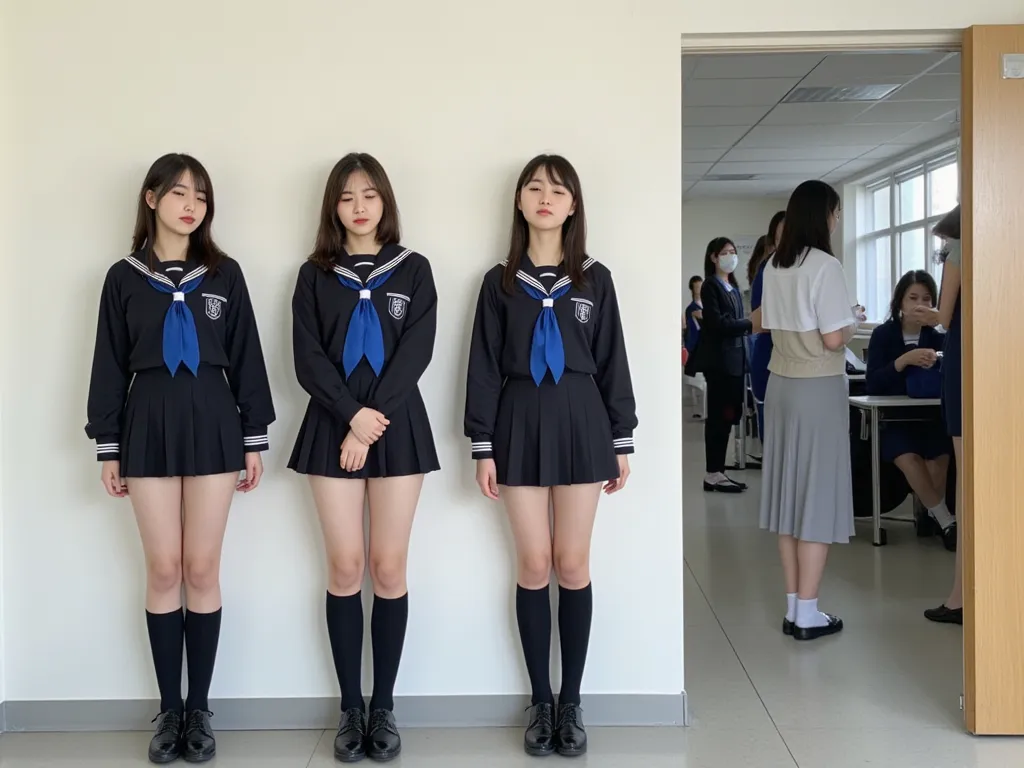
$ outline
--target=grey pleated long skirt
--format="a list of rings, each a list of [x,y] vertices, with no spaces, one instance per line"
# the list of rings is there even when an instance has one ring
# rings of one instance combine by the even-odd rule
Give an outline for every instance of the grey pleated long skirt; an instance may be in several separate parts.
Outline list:
[[[848,385],[845,376],[810,378],[786,378],[773,373],[769,379],[765,401],[762,497],[760,508],[760,528],[776,533],[793,536],[800,540],[823,543],[847,543],[854,532],[849,425]]]

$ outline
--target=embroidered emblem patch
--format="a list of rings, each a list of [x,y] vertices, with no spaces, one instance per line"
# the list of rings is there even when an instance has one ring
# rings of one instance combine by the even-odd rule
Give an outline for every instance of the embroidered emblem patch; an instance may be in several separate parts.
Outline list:
[[[399,320],[403,319],[407,310],[408,299],[404,296],[393,294],[389,294],[389,299],[388,303],[389,313],[394,319]]]
[[[220,318],[222,314],[222,301],[219,297],[207,296],[205,298],[205,312],[208,318],[212,320],[216,320]]]
[[[582,324],[587,323],[591,317],[592,307],[589,303],[579,300],[575,300],[575,318]]]

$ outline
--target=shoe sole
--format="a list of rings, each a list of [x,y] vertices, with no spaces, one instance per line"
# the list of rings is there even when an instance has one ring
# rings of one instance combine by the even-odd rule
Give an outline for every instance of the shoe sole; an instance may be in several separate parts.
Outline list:
[[[526,754],[535,757],[545,757],[554,754],[556,750],[553,746],[547,748],[531,747],[524,744],[524,750]]]
[[[367,757],[376,762],[388,762],[393,760],[401,754],[401,749],[400,747],[393,752],[385,753],[367,753]]]
[[[151,753],[148,756],[149,762],[155,764],[168,764],[176,761],[181,757],[180,753],[168,756],[169,755],[155,755]]]
[[[335,751],[334,754],[336,761],[343,763],[355,763],[364,760],[367,756],[365,753],[361,754],[348,754]]]
[[[832,627],[824,627],[808,629],[802,629],[797,626],[794,630],[793,638],[798,641],[806,642],[837,634],[843,630],[842,624]]]
[[[782,630],[783,634],[787,636],[791,636],[794,634],[794,630],[795,624],[784,619]]]
[[[576,757],[584,755],[587,751],[587,747],[583,745],[583,747],[579,749],[571,750],[560,748],[555,749],[558,753],[558,754],[564,757]]]
[[[209,752],[200,753],[184,754],[182,756],[185,761],[191,763],[204,763],[213,759],[216,755],[216,749],[214,749]]]

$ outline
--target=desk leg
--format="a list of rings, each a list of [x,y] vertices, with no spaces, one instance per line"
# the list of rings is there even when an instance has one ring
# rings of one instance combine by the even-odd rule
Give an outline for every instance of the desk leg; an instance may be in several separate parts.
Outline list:
[[[871,415],[871,450],[872,472],[872,500],[873,522],[873,546],[882,546],[886,544],[886,532],[881,526],[880,474],[880,444],[879,421],[879,408],[875,407],[870,409]]]

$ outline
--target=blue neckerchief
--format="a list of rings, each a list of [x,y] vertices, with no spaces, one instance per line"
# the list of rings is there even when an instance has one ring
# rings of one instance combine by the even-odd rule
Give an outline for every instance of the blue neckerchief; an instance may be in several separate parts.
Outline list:
[[[144,275],[151,286],[161,293],[171,294],[172,301],[164,317],[162,351],[164,362],[173,378],[180,365],[184,364],[193,374],[197,375],[200,362],[200,352],[197,332],[193,314],[185,302],[185,295],[193,291],[200,286],[207,271],[207,266],[199,266],[184,276],[177,287],[167,275],[153,272],[144,264],[133,256],[128,256],[129,263]]]
[[[564,275],[554,283],[550,291],[546,290],[538,279],[520,269],[516,276],[526,293],[533,298],[542,302],[542,308],[535,323],[531,344],[530,363],[531,375],[538,387],[549,369],[556,385],[564,373],[565,365],[564,345],[559,325],[553,307],[554,301],[566,294],[572,286],[570,278]],[[583,268],[587,269],[594,263],[594,259],[587,259]]]
[[[360,296],[350,318],[342,355],[342,362],[346,379],[350,376],[361,360],[365,357],[376,375],[380,376],[385,360],[382,329],[378,313],[370,299],[372,291],[383,285],[400,265],[413,251],[407,249],[371,272],[365,285],[355,272],[339,265],[333,267],[339,281],[345,287],[359,292]]]

